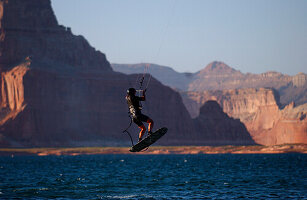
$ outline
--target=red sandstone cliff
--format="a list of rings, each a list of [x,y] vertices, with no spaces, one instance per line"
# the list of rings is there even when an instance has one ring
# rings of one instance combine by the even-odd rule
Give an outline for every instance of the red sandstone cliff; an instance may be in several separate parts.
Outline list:
[[[293,103],[281,110],[275,107],[260,107],[253,121],[250,121],[245,123],[247,127],[252,135],[254,140],[260,144],[269,145],[281,144],[294,143],[307,143],[307,121],[306,117],[307,111],[307,104],[301,105],[295,108]]]
[[[1,102],[1,108],[0,145],[20,147],[27,146],[73,146],[128,145],[130,141],[127,135],[123,134],[122,131],[129,123],[125,98],[126,89],[133,86],[137,77],[136,75],[129,76],[113,72],[107,73],[103,71],[94,73],[80,71],[72,74],[59,72],[52,72],[40,69],[36,64],[41,64],[32,61],[24,73],[15,74],[15,79],[11,79],[6,78],[7,74],[17,71],[25,65],[25,63],[16,66],[2,74],[2,80],[1,84],[4,85]],[[163,139],[160,144],[183,144],[186,139],[193,135],[194,125],[181,100],[180,95],[169,88],[162,85],[153,78],[147,95],[148,99],[144,105],[144,113],[149,114],[155,121],[155,128],[165,126],[169,127],[169,132]],[[138,132],[134,125],[129,129],[136,139]],[[19,84],[18,80],[24,80]]]
[[[246,126],[255,141],[260,144],[271,145],[289,143],[307,143],[306,136],[306,120],[304,116],[306,112],[307,89],[306,74],[300,73],[292,77],[275,72],[269,72],[258,75],[254,74],[243,74],[221,62],[213,62],[202,70],[185,78],[181,85],[173,81],[174,77],[180,78],[183,74],[173,72],[168,74],[172,78],[160,78],[159,73],[162,73],[163,67],[157,70],[153,67],[152,74],[164,83],[176,88],[191,91],[187,92],[181,92],[185,106],[193,118],[204,118],[200,116],[200,108],[209,100],[215,100],[223,107],[223,111],[233,118],[240,119]],[[113,65],[113,68],[120,71],[132,73],[132,70],[138,65]],[[297,102],[300,106],[296,108],[288,105],[285,109],[280,108],[292,101]],[[264,86],[277,89],[265,89]],[[289,116],[284,113],[296,113]],[[212,91],[207,91],[210,89],[215,89]],[[204,119],[204,124],[208,122]],[[293,117],[300,115],[300,117]]]
[[[244,74],[230,67],[224,63],[220,62],[213,62],[208,64],[204,69],[198,72],[194,75],[194,79],[190,82],[188,87],[188,91],[196,91],[201,92],[207,90],[227,90],[231,89],[252,88],[273,88],[278,91],[280,95],[280,99],[279,101],[281,105],[286,105],[294,101],[298,106],[307,102],[307,75],[303,73],[300,73],[294,76],[283,75],[283,74],[276,72],[268,72],[260,74],[252,74],[250,73]]]
[[[137,76],[129,76],[113,72],[104,54],[92,48],[83,37],[73,35],[69,28],[58,25],[49,0],[0,0],[0,29],[1,33],[0,44],[1,91],[0,108],[0,145],[9,146],[56,146],[71,145],[76,146],[83,145],[117,145],[128,144],[129,138],[121,132],[129,123],[125,98],[126,89],[134,85]],[[180,95],[169,88],[152,79],[148,93],[148,112],[155,120],[157,127],[167,125],[170,131],[163,141],[172,140],[182,142],[188,133],[193,130],[193,124],[181,100]],[[159,96],[158,102],[152,100],[154,96]],[[175,116],[181,116],[179,123],[175,120]]]
[[[259,89],[249,88],[247,89],[225,90],[221,91],[217,90],[215,91],[193,92],[182,92],[183,99],[186,106],[192,109],[188,109],[192,117],[195,118],[199,113],[199,109],[206,101],[210,100],[214,100],[218,101],[223,108],[224,112],[228,113],[231,117],[239,118],[244,121],[248,120],[253,118],[255,114],[259,107],[264,106],[268,107],[272,106],[274,107],[278,107],[279,97],[277,90],[261,88]]]
[[[112,67],[114,71],[116,71],[127,74],[134,74],[138,73],[140,74],[144,73],[144,69],[148,67],[147,73],[149,73],[158,80],[162,82],[165,85],[169,86],[173,88],[182,90],[186,91],[188,89],[188,85],[191,80],[191,74],[187,73],[181,73],[177,72],[171,68],[166,66],[162,66],[154,64],[145,63],[141,63],[139,64],[111,64]]]
[[[96,50],[81,36],[76,36],[71,33],[70,29],[59,25],[53,13],[50,0],[0,0],[0,69],[1,73],[0,126],[0,146],[28,147],[39,146],[90,146],[113,145],[129,145],[130,140],[122,131],[129,123],[125,98],[127,88],[134,86],[137,75],[126,75],[112,71],[111,67],[104,54]],[[199,129],[211,117],[203,115],[204,122],[200,117],[196,122],[192,120],[182,102],[180,94],[163,85],[152,77],[148,90],[147,101],[144,105],[144,113],[149,115],[154,119],[156,128],[164,126],[169,127],[169,131],[158,144],[176,145],[189,144],[204,144],[207,140],[212,144],[231,144],[231,141],[242,144],[249,144],[253,143],[252,139],[233,133],[228,137],[229,131],[225,129],[215,129],[206,125],[204,129]],[[137,138],[137,128],[133,125],[130,132]],[[224,114],[220,121],[227,121],[228,117]],[[215,133],[210,133],[206,130],[213,130]],[[194,128],[197,123],[198,129]]]
[[[200,109],[200,113],[198,117],[194,119],[196,126],[197,131],[202,135],[205,135],[206,141],[201,142],[206,145],[214,145],[218,144],[223,145],[227,144],[238,145],[255,144],[246,128],[244,124],[239,121],[241,120],[231,118],[225,113],[223,111],[219,104],[216,101],[210,100],[205,102],[205,103]]]
[[[0,114],[1,112],[0,120],[0,126],[4,124],[7,121],[16,117],[25,107],[26,106],[24,100],[24,89],[23,80],[24,76],[27,72],[29,70],[30,60],[27,58],[25,62],[14,68],[10,70],[1,72],[1,82],[0,80],[1,85],[0,108]]]
[[[231,89],[248,88],[256,88],[267,87],[279,89],[281,87],[287,85],[291,81],[291,77],[277,72],[268,72],[260,74],[252,74],[250,73],[244,74],[230,67],[224,63],[215,61],[209,64],[202,70],[196,73],[193,81],[189,85],[189,91],[219,90]]]
[[[1,55],[0,64],[1,69],[15,65],[26,57],[31,56],[35,61],[35,59],[49,64],[37,65],[37,67],[52,70],[56,67],[63,70],[68,68],[87,70],[96,70],[113,71],[105,57],[105,55],[91,47],[85,39],[81,36],[75,36],[71,33],[70,28],[58,25],[56,18],[52,10],[50,1],[42,0],[29,0],[25,1],[17,0],[1,0],[0,7],[0,31],[1,35],[0,40],[0,57]]]
[[[186,106],[189,107],[190,114],[194,117],[199,115],[196,111],[209,100],[216,100],[222,107],[224,112],[234,118],[238,119],[246,125],[247,129],[252,136],[255,142],[265,145],[271,145],[289,143],[307,143],[307,122],[306,118],[307,108],[307,104],[302,105],[295,107],[291,104],[282,109],[279,106],[279,96],[276,90],[260,88],[261,89],[245,89],[216,91],[206,91],[202,93],[194,92],[187,92],[182,94]]]
[[[247,88],[260,88],[267,87],[276,89],[280,94],[280,102],[282,105],[286,105],[293,101],[298,105],[303,104],[307,102],[307,75],[303,73],[300,73],[294,76],[283,75],[283,74],[276,72],[268,72],[260,74],[252,74],[250,73],[244,74],[239,71],[232,68],[222,62],[213,61],[215,62],[210,63],[203,69],[195,73],[179,73],[167,67],[152,65],[150,65],[150,73],[156,78],[164,84],[182,91],[189,91],[202,92],[208,90],[223,90]],[[128,65],[122,64],[113,64],[112,66],[114,70],[128,74],[135,73],[141,70],[139,67],[143,64]]]

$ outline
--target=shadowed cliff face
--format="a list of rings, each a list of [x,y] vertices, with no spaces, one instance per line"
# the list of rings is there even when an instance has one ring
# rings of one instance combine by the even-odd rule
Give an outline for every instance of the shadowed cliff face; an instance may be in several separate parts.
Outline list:
[[[244,124],[239,121],[229,117],[226,113],[225,114],[219,104],[215,101],[210,100],[206,102],[200,109],[200,115],[193,121],[196,125],[197,131],[208,139],[204,143],[208,145],[221,144],[225,145],[230,144],[240,145],[249,144],[255,144],[253,140],[244,125]]]
[[[34,60],[39,60],[48,63],[54,63],[50,69],[48,69],[48,65],[38,65],[34,67],[45,68],[49,70],[53,70],[58,67],[58,70],[96,70],[113,71],[105,57],[105,55],[91,47],[85,39],[81,36],[75,36],[71,33],[70,28],[58,25],[56,18],[51,8],[51,4],[49,0],[29,0],[25,1],[17,0],[1,0],[0,6],[3,11],[1,21],[1,36],[0,41],[1,45],[0,54],[0,67],[2,68],[15,65],[26,57],[30,56]]]
[[[0,145],[5,146],[86,146],[109,145],[129,145],[130,139],[121,131],[129,125],[125,97],[127,88],[134,86],[137,75],[129,76],[113,72],[104,55],[91,47],[83,37],[73,35],[68,28],[58,25],[49,0],[14,0],[6,1],[0,0],[1,31],[2,35],[1,40],[0,64],[1,76]],[[171,144],[181,144],[193,131],[193,123],[181,100],[180,95],[169,88],[164,86],[153,78],[148,89],[148,105],[144,109],[144,113],[150,115],[155,121],[155,127],[167,126],[169,130],[168,135],[164,137],[164,143]],[[137,139],[137,131],[134,124],[130,130]],[[30,55],[32,61],[24,59]]]
[[[219,91],[215,91],[193,92],[182,92],[183,99],[186,106],[190,106],[189,113],[194,118],[199,115],[199,109],[206,101],[211,100],[217,100],[222,107],[224,112],[235,118],[240,118],[244,122],[252,119],[255,115],[259,107],[268,106],[272,106],[278,109],[279,101],[279,95],[277,91],[273,89],[267,89],[263,88],[257,89],[250,88],[246,89],[227,90]]]
[[[239,71],[232,68],[222,62],[215,61],[210,63],[203,69],[198,72],[189,74],[185,73],[180,73],[173,70],[170,72],[171,68],[160,66],[158,68],[152,67],[150,73],[156,78],[164,84],[177,89],[180,91],[186,91],[198,93],[210,90],[223,90],[244,89],[253,88],[257,89],[264,88],[273,88],[280,93],[280,104],[284,106],[294,101],[298,106],[307,102],[307,75],[303,73],[300,73],[294,76],[283,75],[283,74],[276,72],[268,72],[260,74],[254,74],[248,73],[244,74]],[[142,64],[129,65],[121,64],[113,64],[112,66],[114,70],[128,74],[135,73],[139,70],[138,66]],[[186,107],[189,109],[193,109],[194,105]],[[199,109],[191,111],[194,112],[199,112]]]
[[[128,76],[116,73],[85,73],[81,72],[74,74],[65,74],[53,73],[35,68],[25,74],[23,84],[19,89],[24,86],[24,107],[13,120],[6,120],[2,127],[2,136],[9,141],[10,145],[15,146],[78,146],[121,145],[129,145],[130,140],[128,136],[122,133],[122,130],[128,126],[129,122],[128,111],[125,99],[126,89],[134,84],[137,76]],[[151,83],[147,96],[148,101],[144,104],[143,113],[152,117],[155,121],[155,129],[159,127],[165,126],[169,127],[169,132],[163,139],[162,144],[183,144],[185,140],[193,130],[193,123],[180,98],[179,94],[164,86],[152,78]],[[134,124],[130,129],[130,131],[136,140],[138,131]]]
[[[176,72],[176,71],[169,67],[152,64],[141,63],[139,64],[130,64],[132,65],[124,64],[112,64],[112,68],[116,71],[121,72],[127,74],[134,74],[138,73],[140,74],[144,73],[144,69],[148,68],[148,73],[149,73],[154,77],[160,81],[165,85],[178,89],[186,90],[188,84],[191,80],[189,76],[187,74],[181,73]]]
[[[130,138],[121,131],[129,125],[128,111],[125,97],[127,88],[135,86],[138,75],[126,75],[112,71],[109,63],[106,59],[105,55],[91,47],[82,36],[74,36],[69,29],[58,25],[49,0],[0,0],[1,32],[0,66],[1,72],[1,91],[0,114],[1,118],[0,135],[0,146],[24,147],[43,146],[81,146],[130,145]],[[240,132],[236,133],[228,130],[238,124],[219,111],[222,118],[218,120],[219,126],[224,128],[215,129],[215,123],[203,125],[207,120],[215,122],[215,116],[204,114],[196,122],[191,119],[182,101],[180,94],[163,85],[152,77],[147,94],[147,100],[144,105],[143,113],[150,116],[155,122],[155,129],[165,126],[169,129],[168,133],[160,140],[159,144],[173,145],[194,144],[233,144],[250,144],[251,140],[241,140]],[[130,131],[136,140],[139,130],[133,124]],[[197,127],[206,127],[201,130]],[[145,82],[149,81],[147,75]]]
[[[163,83],[170,86],[170,87],[185,91],[196,91],[201,92],[207,90],[225,90],[245,88],[253,88],[272,87],[278,89],[286,85],[292,81],[292,79],[298,79],[298,78],[291,77],[277,72],[268,72],[260,74],[252,74],[250,73],[244,74],[239,71],[234,69],[222,62],[215,61],[210,63],[203,69],[195,73],[179,73],[175,71],[168,67],[152,65],[153,66],[150,71],[152,75]],[[140,69],[137,67],[143,64],[136,64],[132,65],[124,64],[112,64],[113,70],[128,74],[135,73]],[[304,74],[301,74],[299,78],[300,80]],[[166,73],[169,77],[164,77]]]
[[[277,72],[268,72],[260,74],[252,74],[250,73],[244,74],[239,71],[234,69],[230,67],[224,63],[215,61],[209,64],[202,70],[196,73],[195,73],[193,81],[189,83],[189,91],[194,91],[217,90],[224,90],[246,88],[254,88],[269,87],[278,89],[282,87],[287,85],[291,81],[291,77]]]
[[[279,98],[278,93],[274,90],[261,88],[263,89],[243,89],[235,90],[213,91],[206,91],[202,93],[192,92],[182,93],[185,105],[190,106],[189,110],[191,115],[195,117],[199,114],[191,111],[195,111],[203,105],[209,100],[213,100],[217,101],[225,113],[243,122],[255,142],[265,145],[272,145],[288,143],[307,143],[307,123],[306,118],[307,108],[307,104],[305,104],[295,107],[293,103],[283,108],[278,107]]]

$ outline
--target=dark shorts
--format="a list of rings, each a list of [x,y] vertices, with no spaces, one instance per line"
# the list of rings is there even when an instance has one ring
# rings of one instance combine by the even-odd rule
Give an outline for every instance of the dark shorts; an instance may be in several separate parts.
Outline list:
[[[139,115],[134,116],[132,120],[133,120],[133,122],[139,126],[141,126],[144,124],[141,122],[148,122],[146,121],[150,118],[148,116],[141,114],[137,114]]]

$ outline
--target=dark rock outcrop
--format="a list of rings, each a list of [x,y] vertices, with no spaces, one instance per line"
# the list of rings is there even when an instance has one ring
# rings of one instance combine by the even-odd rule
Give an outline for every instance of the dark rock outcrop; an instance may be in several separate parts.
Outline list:
[[[242,73],[239,71],[234,69],[222,62],[215,61],[210,63],[203,69],[198,72],[189,74],[185,73],[179,73],[173,70],[169,74],[170,68],[161,66],[158,69],[154,67],[156,65],[151,65],[150,72],[156,78],[164,84],[177,89],[180,91],[201,92],[209,90],[227,90],[249,88],[253,88],[257,89],[262,88],[273,88],[280,92],[280,103],[284,106],[294,101],[298,106],[307,102],[306,90],[307,86],[306,81],[307,74],[301,73],[294,76],[283,75],[283,74],[276,72],[268,72],[260,74]],[[135,73],[138,65],[121,65],[117,64],[113,66],[114,70],[128,74]]]
[[[277,72],[268,72],[260,74],[252,74],[250,73],[244,74],[239,71],[234,69],[230,67],[224,63],[215,61],[209,64],[202,70],[196,73],[193,81],[189,85],[189,91],[219,90],[237,89],[244,88],[256,88],[267,87],[274,88],[278,89],[291,81],[291,77]]]
[[[2,108],[1,115],[0,143],[6,146],[24,147],[25,146],[66,146],[129,145],[130,140],[122,131],[129,123],[129,118],[127,114],[127,106],[124,98],[127,87],[132,87],[137,77],[136,75],[129,76],[117,73],[107,73],[103,72],[97,73],[80,72],[71,74],[45,71],[31,66],[36,65],[34,61],[26,70],[25,74],[20,73],[16,80],[23,79],[23,84],[16,85],[12,88],[5,82],[1,82],[4,86],[4,97],[1,101]],[[180,95],[169,88],[164,86],[153,78],[147,95],[148,99],[144,105],[144,113],[150,115],[155,121],[155,127],[168,126],[169,132],[163,139],[162,144],[183,144],[186,138],[190,138],[194,131],[193,123],[181,100]],[[130,131],[137,137],[137,128],[133,125]],[[9,72],[18,70],[23,64],[12,68]],[[19,94],[20,98],[15,96]],[[6,91],[13,91],[14,93]]]
[[[221,62],[213,62],[202,70],[189,76],[189,81],[188,86],[181,87],[181,89],[190,91],[181,91],[181,95],[184,103],[192,118],[203,118],[200,114],[200,109],[207,101],[212,100],[217,101],[228,115],[244,123],[252,137],[257,143],[267,145],[272,145],[288,143],[307,143],[306,115],[307,89],[307,74],[301,73],[292,77],[276,72],[269,72],[257,75],[255,74],[244,74],[232,68]],[[176,82],[171,82],[167,83],[164,79],[159,80],[176,88]],[[129,69],[129,66],[122,65],[121,68]],[[155,76],[159,79],[159,74],[157,70]],[[179,77],[179,75],[173,73],[174,76]],[[292,113],[290,116],[284,113]],[[290,106],[296,104],[297,106]]]
[[[238,145],[255,144],[244,124],[239,121],[241,120],[231,118],[225,113],[223,111],[219,104],[215,101],[210,100],[206,102],[200,109],[200,115],[194,120],[196,127],[199,132],[206,140],[201,143],[208,145],[224,145],[233,144]]]
[[[165,85],[169,86],[175,89],[183,90],[187,90],[189,82],[192,80],[191,74],[185,73],[181,73],[177,72],[171,68],[169,67],[152,64],[146,63],[142,63],[138,64],[113,64],[111,65],[114,71],[121,72],[127,74],[133,74],[137,73],[141,74],[144,73],[144,69],[154,77],[160,81]]]
[[[125,99],[126,89],[135,85],[138,75],[125,75],[113,71],[104,54],[92,48],[83,37],[73,35],[69,28],[58,25],[49,0],[0,0],[0,64],[1,78],[0,121],[0,145],[18,147],[49,146],[82,146],[129,145],[130,140],[122,131],[129,123]],[[147,99],[143,112],[153,118],[155,122],[155,127],[167,126],[169,131],[158,144],[177,145],[201,143],[200,141],[206,141],[209,134],[203,129],[199,134],[195,129],[195,125],[182,102],[181,95],[152,77],[148,90]],[[215,133],[217,145],[224,142],[218,140],[218,134],[228,134],[227,130],[222,129]],[[131,131],[137,139],[137,128],[132,125]],[[231,143],[228,137],[221,137],[221,140],[227,139],[226,143]],[[196,123],[201,126],[201,119]],[[235,140],[238,138],[229,137]]]
[[[2,87],[1,98],[1,126],[0,139],[2,144],[14,146],[52,146],[117,145],[128,144],[129,138],[120,131],[129,124],[126,105],[124,98],[127,88],[133,86],[137,76],[129,76],[113,72],[104,54],[96,50],[81,36],[76,36],[71,33],[70,29],[59,25],[53,13],[50,0],[0,0],[1,45],[0,54],[1,83]],[[148,107],[148,114],[154,118],[157,126],[169,126],[170,132],[165,141],[180,137],[177,141],[182,141],[187,131],[193,129],[191,120],[181,101],[180,95],[169,88],[152,79],[148,95],[149,103],[152,107]],[[176,121],[174,116],[182,116],[182,123]],[[153,95],[159,96],[158,101],[151,101]],[[172,134],[176,133],[176,138]]]
[[[195,92],[182,92],[183,100],[186,106],[190,106],[189,113],[194,118],[199,115],[199,110],[204,103],[209,100],[214,100],[218,102],[222,107],[224,112],[235,118],[240,118],[244,122],[253,118],[255,114],[259,107],[269,106],[273,106],[278,108],[279,104],[279,95],[277,91],[273,89],[265,88],[256,89],[254,88],[246,88],[248,89],[225,90],[221,91],[217,90],[213,91]]]
[[[71,33],[70,28],[58,25],[56,18],[52,10],[50,1],[32,0],[23,1],[19,0],[0,0],[0,12],[0,31],[1,35],[0,40],[0,65],[1,69],[15,65],[26,57],[31,56],[31,58],[49,63],[49,65],[37,65],[36,67],[53,70],[57,67],[61,70],[96,70],[113,71],[105,57],[105,55],[91,47],[85,39],[81,36],[75,36]]]
[[[288,143],[307,143],[307,121],[306,117],[307,111],[307,104],[305,104],[295,107],[293,102],[284,108],[279,107],[279,96],[277,90],[261,88],[259,89],[245,89],[216,91],[206,91],[202,93],[194,92],[187,92],[182,94],[185,105],[191,107],[190,112],[193,117],[202,115],[191,111],[196,111],[209,101],[212,100],[217,101],[225,113],[234,118],[237,119],[244,123],[253,140],[259,144],[268,145],[274,145]]]

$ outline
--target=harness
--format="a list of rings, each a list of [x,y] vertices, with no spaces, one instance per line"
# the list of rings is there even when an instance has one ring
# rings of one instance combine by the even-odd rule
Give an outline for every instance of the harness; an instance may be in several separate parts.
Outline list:
[[[131,142],[132,146],[134,146],[133,140],[131,135],[128,131],[129,127],[130,128],[132,124],[132,117],[129,111],[128,113],[128,117],[129,115],[130,121],[129,125],[124,131],[123,129],[123,133],[127,133],[129,135]]]
[[[129,106],[128,117],[130,118],[130,122],[128,127],[124,130],[123,129],[123,133],[127,133],[129,135],[132,146],[134,146],[133,140],[131,135],[128,130],[131,126],[133,121],[133,117],[137,116],[137,112],[130,97],[131,105]],[[141,105],[140,104],[139,109],[141,109]]]

